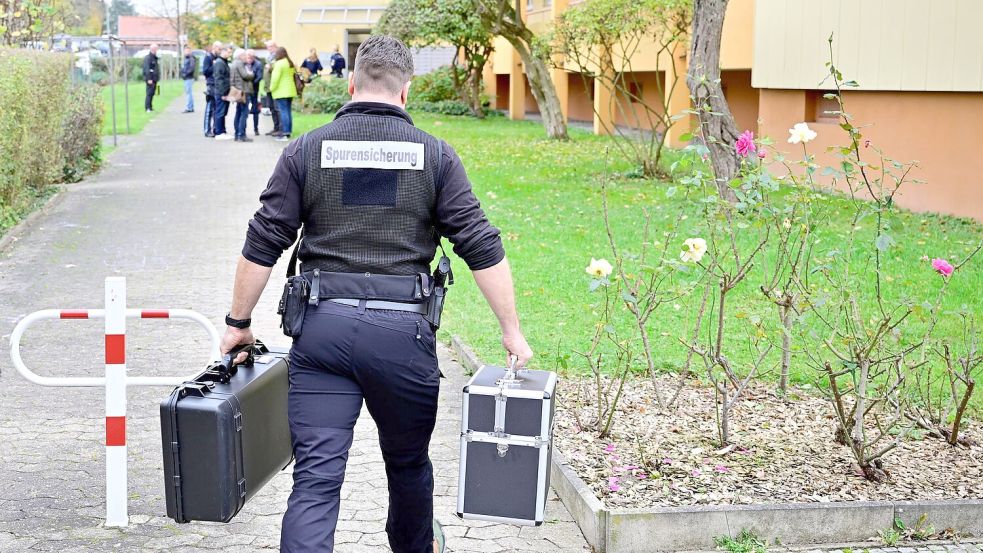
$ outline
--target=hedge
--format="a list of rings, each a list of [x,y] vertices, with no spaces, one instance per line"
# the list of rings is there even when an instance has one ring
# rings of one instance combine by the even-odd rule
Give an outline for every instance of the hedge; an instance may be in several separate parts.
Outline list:
[[[446,66],[437,69],[430,73],[413,77],[407,109],[411,111],[422,111],[447,115],[471,115],[470,106],[460,101],[454,88],[450,67]],[[347,79],[321,77],[306,86],[303,95],[303,111],[310,113],[334,113],[351,99],[347,92],[348,83]],[[486,110],[486,114],[493,114],[492,110]]]
[[[103,111],[97,88],[93,85],[73,84],[71,78],[72,59],[69,55],[29,50],[0,48],[0,111],[4,114],[0,118],[0,230],[13,225],[55,183],[78,180],[99,165],[100,133]]]

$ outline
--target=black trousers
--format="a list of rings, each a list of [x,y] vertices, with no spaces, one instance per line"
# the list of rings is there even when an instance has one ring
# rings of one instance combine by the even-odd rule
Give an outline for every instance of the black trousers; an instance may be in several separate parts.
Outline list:
[[[433,469],[428,456],[429,441],[435,425],[440,375],[436,358],[434,333],[420,314],[396,311],[366,310],[322,300],[317,307],[308,306],[301,336],[295,339],[290,354],[288,409],[295,459],[293,488],[283,520],[281,535],[282,553],[331,553],[340,506],[340,494],[355,424],[364,401],[378,428],[380,445],[387,475],[389,507],[386,529],[393,553],[432,553]]]
[[[152,104],[154,96],[156,92],[157,81],[152,81],[146,84],[146,88],[145,107],[146,110],[152,110],[153,108]]]
[[[269,107],[270,108],[273,121],[274,128],[274,132],[278,132],[281,131],[281,125],[279,111],[276,105],[275,101],[269,92],[266,96]]]

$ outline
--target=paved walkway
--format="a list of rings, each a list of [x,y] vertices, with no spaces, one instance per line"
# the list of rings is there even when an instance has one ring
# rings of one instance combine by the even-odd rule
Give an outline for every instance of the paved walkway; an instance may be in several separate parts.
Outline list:
[[[165,516],[158,407],[169,388],[130,388],[128,399],[130,526],[125,529],[104,529],[104,391],[100,388],[41,388],[17,376],[8,358],[10,331],[23,314],[45,308],[101,308],[105,276],[126,275],[129,307],[191,308],[209,316],[218,327],[229,304],[234,266],[248,220],[283,145],[263,136],[248,144],[207,140],[201,136],[201,113],[183,114],[178,100],[139,134],[122,142],[99,175],[69,188],[57,205],[0,257],[0,552],[31,551],[85,552],[166,550],[248,552],[278,548],[280,522],[291,483],[289,468],[277,477],[229,524],[195,523],[179,526]],[[438,424],[430,452],[436,469],[435,513],[446,529],[450,552],[581,551],[587,547],[578,528],[554,495],[547,504],[547,523],[538,529],[459,520],[454,514],[456,503],[460,389],[464,380],[461,368],[443,348],[440,353],[444,372]],[[384,525],[387,500],[383,466],[372,419],[363,411],[349,463],[336,550],[340,553],[388,551]],[[26,363],[43,375],[102,375],[102,321],[52,321],[32,327],[22,344]],[[129,320],[128,365],[134,375],[183,375],[203,366],[208,346],[195,324],[179,322]],[[274,314],[284,267],[282,262],[256,311],[256,336],[270,343],[285,343]]]

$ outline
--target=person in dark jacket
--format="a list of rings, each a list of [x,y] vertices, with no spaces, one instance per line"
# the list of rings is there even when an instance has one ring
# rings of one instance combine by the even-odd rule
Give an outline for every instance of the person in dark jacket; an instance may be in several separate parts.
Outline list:
[[[206,86],[205,95],[204,130],[205,137],[211,138],[214,137],[214,111],[215,107],[214,96],[214,84],[213,69],[214,61],[217,57],[221,46],[221,42],[214,42],[210,49],[204,58],[202,66],[202,73],[205,77]]]
[[[262,94],[261,89],[261,82],[263,78],[264,70],[264,65],[256,56],[254,50],[248,49],[246,52],[246,61],[247,65],[252,71],[254,75],[253,86],[253,93],[248,96],[249,113],[252,115],[254,134],[259,137],[259,118],[261,111],[261,98]]]
[[[158,64],[158,58],[156,54],[158,48],[158,44],[151,44],[148,54],[144,57],[142,69],[143,71],[143,77],[146,83],[145,110],[150,113],[153,109],[152,103],[160,76]]]
[[[214,95],[215,111],[214,134],[216,140],[224,140],[233,139],[226,132],[225,118],[227,114],[229,106],[229,102],[227,98],[231,87],[231,78],[228,60],[230,53],[230,48],[226,47],[222,47],[212,66],[214,85]]]
[[[346,464],[352,444],[354,426],[364,403],[376,423],[388,485],[389,517],[385,527],[393,553],[425,553],[443,550],[443,536],[433,518],[433,468],[427,452],[437,417],[440,380],[433,327],[406,291],[390,296],[368,280],[381,274],[396,281],[432,282],[426,275],[435,256],[438,237],[446,237],[469,269],[499,322],[505,354],[521,369],[533,354],[521,330],[516,310],[513,282],[499,230],[491,225],[473,192],[462,162],[450,145],[416,128],[405,108],[414,67],[410,49],[392,37],[372,35],[359,47],[348,88],[352,98],[329,124],[313,130],[286,146],[260,198],[262,205],[250,221],[237,269],[221,352],[255,341],[250,327],[252,315],[278,258],[303,231],[298,251],[303,277],[318,282],[290,351],[288,415],[294,454],[293,484],[280,534],[282,553],[333,552]],[[333,293],[337,276],[353,284],[339,296]],[[363,498],[352,496],[348,501],[358,504]]]
[[[331,67],[331,74],[338,78],[343,78],[342,72],[346,65],[345,57],[340,53],[338,45],[336,45],[330,59]]]
[[[180,71],[184,84],[184,88],[186,99],[186,105],[184,113],[189,113],[194,112],[194,104],[192,90],[193,83],[196,77],[197,67],[197,60],[194,56],[190,47],[185,45],[184,52],[184,56]]]
[[[309,83],[318,76],[323,69],[323,67],[320,61],[316,48],[311,47],[309,51],[309,56],[301,63],[301,69],[304,69],[308,72],[304,75],[305,81]]]

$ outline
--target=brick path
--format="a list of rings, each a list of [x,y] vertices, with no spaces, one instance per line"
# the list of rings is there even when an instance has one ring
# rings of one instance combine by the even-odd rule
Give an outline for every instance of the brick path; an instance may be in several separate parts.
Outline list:
[[[209,141],[200,136],[200,113],[180,114],[180,99],[137,135],[121,142],[101,174],[69,188],[56,206],[0,257],[0,537],[0,552],[205,551],[249,552],[277,548],[280,521],[291,482],[289,469],[277,477],[229,524],[194,523],[180,526],[163,516],[164,507],[158,405],[168,388],[130,388],[128,399],[130,526],[125,529],[104,529],[104,405],[102,388],[40,388],[18,377],[9,361],[9,333],[23,314],[45,308],[101,308],[105,276],[126,275],[129,307],[195,308],[219,326],[230,299],[233,272],[248,218],[283,145],[263,136],[250,144]],[[460,390],[464,379],[461,368],[442,348],[440,361],[447,377],[442,386],[439,418],[430,453],[436,469],[435,515],[445,525],[450,552],[544,551],[582,551],[586,545],[578,528],[555,496],[548,503],[546,524],[539,528],[521,528],[488,523],[461,522],[455,515]],[[389,551],[384,530],[386,499],[383,466],[372,419],[363,411],[349,463],[336,550],[341,553]],[[102,321],[54,321],[34,326],[23,342],[24,361],[42,375],[102,375]],[[192,323],[129,320],[128,365],[134,375],[190,373],[206,360],[206,342]],[[273,315],[284,269],[281,263],[256,312],[256,336],[270,343],[285,343]]]

